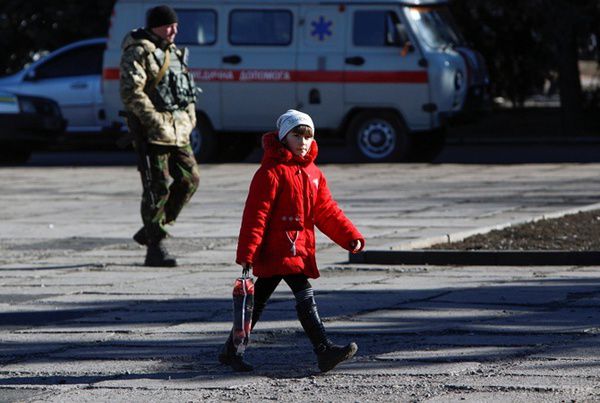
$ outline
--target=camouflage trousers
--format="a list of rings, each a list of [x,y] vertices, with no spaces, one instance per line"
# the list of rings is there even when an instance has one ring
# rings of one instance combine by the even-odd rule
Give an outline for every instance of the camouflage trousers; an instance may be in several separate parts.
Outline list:
[[[147,152],[150,160],[151,176],[151,184],[150,189],[144,189],[141,205],[141,215],[149,243],[155,243],[166,237],[168,234],[164,226],[175,221],[184,206],[191,198],[198,188],[200,175],[197,163],[190,145],[182,147],[147,144]],[[147,193],[152,192],[153,198]]]

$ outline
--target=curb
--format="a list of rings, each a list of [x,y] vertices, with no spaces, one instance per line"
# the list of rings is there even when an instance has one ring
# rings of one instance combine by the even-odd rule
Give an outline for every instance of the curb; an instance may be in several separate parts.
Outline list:
[[[455,136],[446,138],[446,145],[450,145],[454,146],[458,145],[463,146],[495,146],[518,145],[541,145],[545,146],[552,145],[556,146],[557,145],[574,146],[581,145],[595,145],[600,144],[600,137],[577,137],[573,138],[565,137],[542,137],[515,137],[489,138],[462,136]]]
[[[392,250],[400,251],[405,250],[411,250],[427,248],[433,245],[447,243],[458,242],[463,240],[468,237],[475,235],[485,234],[494,230],[501,230],[505,228],[517,225],[534,222],[545,219],[559,218],[566,215],[600,209],[600,203],[595,203],[590,205],[568,209],[526,218],[509,222],[452,233],[401,243],[396,247],[392,248]]]
[[[600,265],[600,251],[512,250],[479,250],[475,251],[465,250],[421,250],[433,245],[447,243],[457,242],[474,235],[485,234],[494,230],[500,230],[512,226],[539,221],[545,219],[559,218],[566,215],[600,209],[600,202],[590,205],[564,210],[500,224],[428,238],[401,244],[392,250],[372,250],[360,252],[355,254],[349,252],[349,263],[394,264],[467,265],[547,265],[552,266],[579,265],[583,266]]]
[[[412,251],[368,251],[350,255],[350,263],[388,264],[393,265],[433,265],[440,266],[444,265],[511,266],[592,266],[600,264],[600,251],[511,251],[467,251],[445,250],[416,250]]]

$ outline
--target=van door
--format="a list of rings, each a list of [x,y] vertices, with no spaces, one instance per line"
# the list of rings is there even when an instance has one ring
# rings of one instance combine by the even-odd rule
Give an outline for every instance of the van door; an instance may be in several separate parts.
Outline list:
[[[319,129],[335,129],[340,126],[343,116],[344,97],[343,92],[343,78],[345,51],[346,26],[344,9],[337,5],[310,5],[301,7],[300,13],[301,19],[300,38],[298,50],[298,81],[297,90],[299,107],[311,116]]]
[[[294,74],[296,67],[296,48],[295,29],[297,8],[286,6],[263,6],[259,7],[222,6],[228,18],[228,38],[223,48],[222,67],[224,73],[230,74],[230,79],[221,81],[221,94],[223,125],[224,130],[262,131],[275,128],[276,118],[287,109],[297,107]]]
[[[195,84],[202,91],[197,94],[196,109],[206,114],[212,126],[217,129],[221,128],[220,104],[216,101],[220,97],[222,73],[220,69],[223,38],[223,32],[218,32],[219,21],[218,8],[204,7],[200,8],[175,8],[179,21],[176,42],[177,46],[189,48],[188,65],[194,76]]]
[[[424,110],[430,101],[427,67],[419,48],[408,30],[398,7],[386,5],[348,5],[347,19],[349,28],[346,40],[345,71],[345,101],[349,109],[356,107],[385,108],[393,108],[401,113],[410,131],[431,129],[431,115]]]

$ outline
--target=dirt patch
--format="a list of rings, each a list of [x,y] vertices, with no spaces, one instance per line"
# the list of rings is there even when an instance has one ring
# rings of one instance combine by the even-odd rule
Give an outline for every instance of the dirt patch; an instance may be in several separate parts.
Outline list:
[[[565,216],[560,218],[539,220],[534,222],[513,226],[500,230],[494,230],[485,234],[471,236],[459,242],[436,244],[429,249],[476,250],[561,250],[584,251],[600,251],[600,210],[594,210]]]

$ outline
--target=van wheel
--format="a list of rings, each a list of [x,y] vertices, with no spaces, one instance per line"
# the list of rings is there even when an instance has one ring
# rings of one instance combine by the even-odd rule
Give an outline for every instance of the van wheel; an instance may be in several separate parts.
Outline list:
[[[196,159],[200,163],[213,161],[217,158],[218,144],[216,135],[211,125],[202,115],[198,114],[197,117],[197,124],[195,129],[190,134],[190,143]]]
[[[408,159],[410,148],[410,140],[408,132],[403,123],[393,112],[362,111],[351,120],[348,131],[348,143],[360,161],[371,162],[381,162],[404,161]]]

